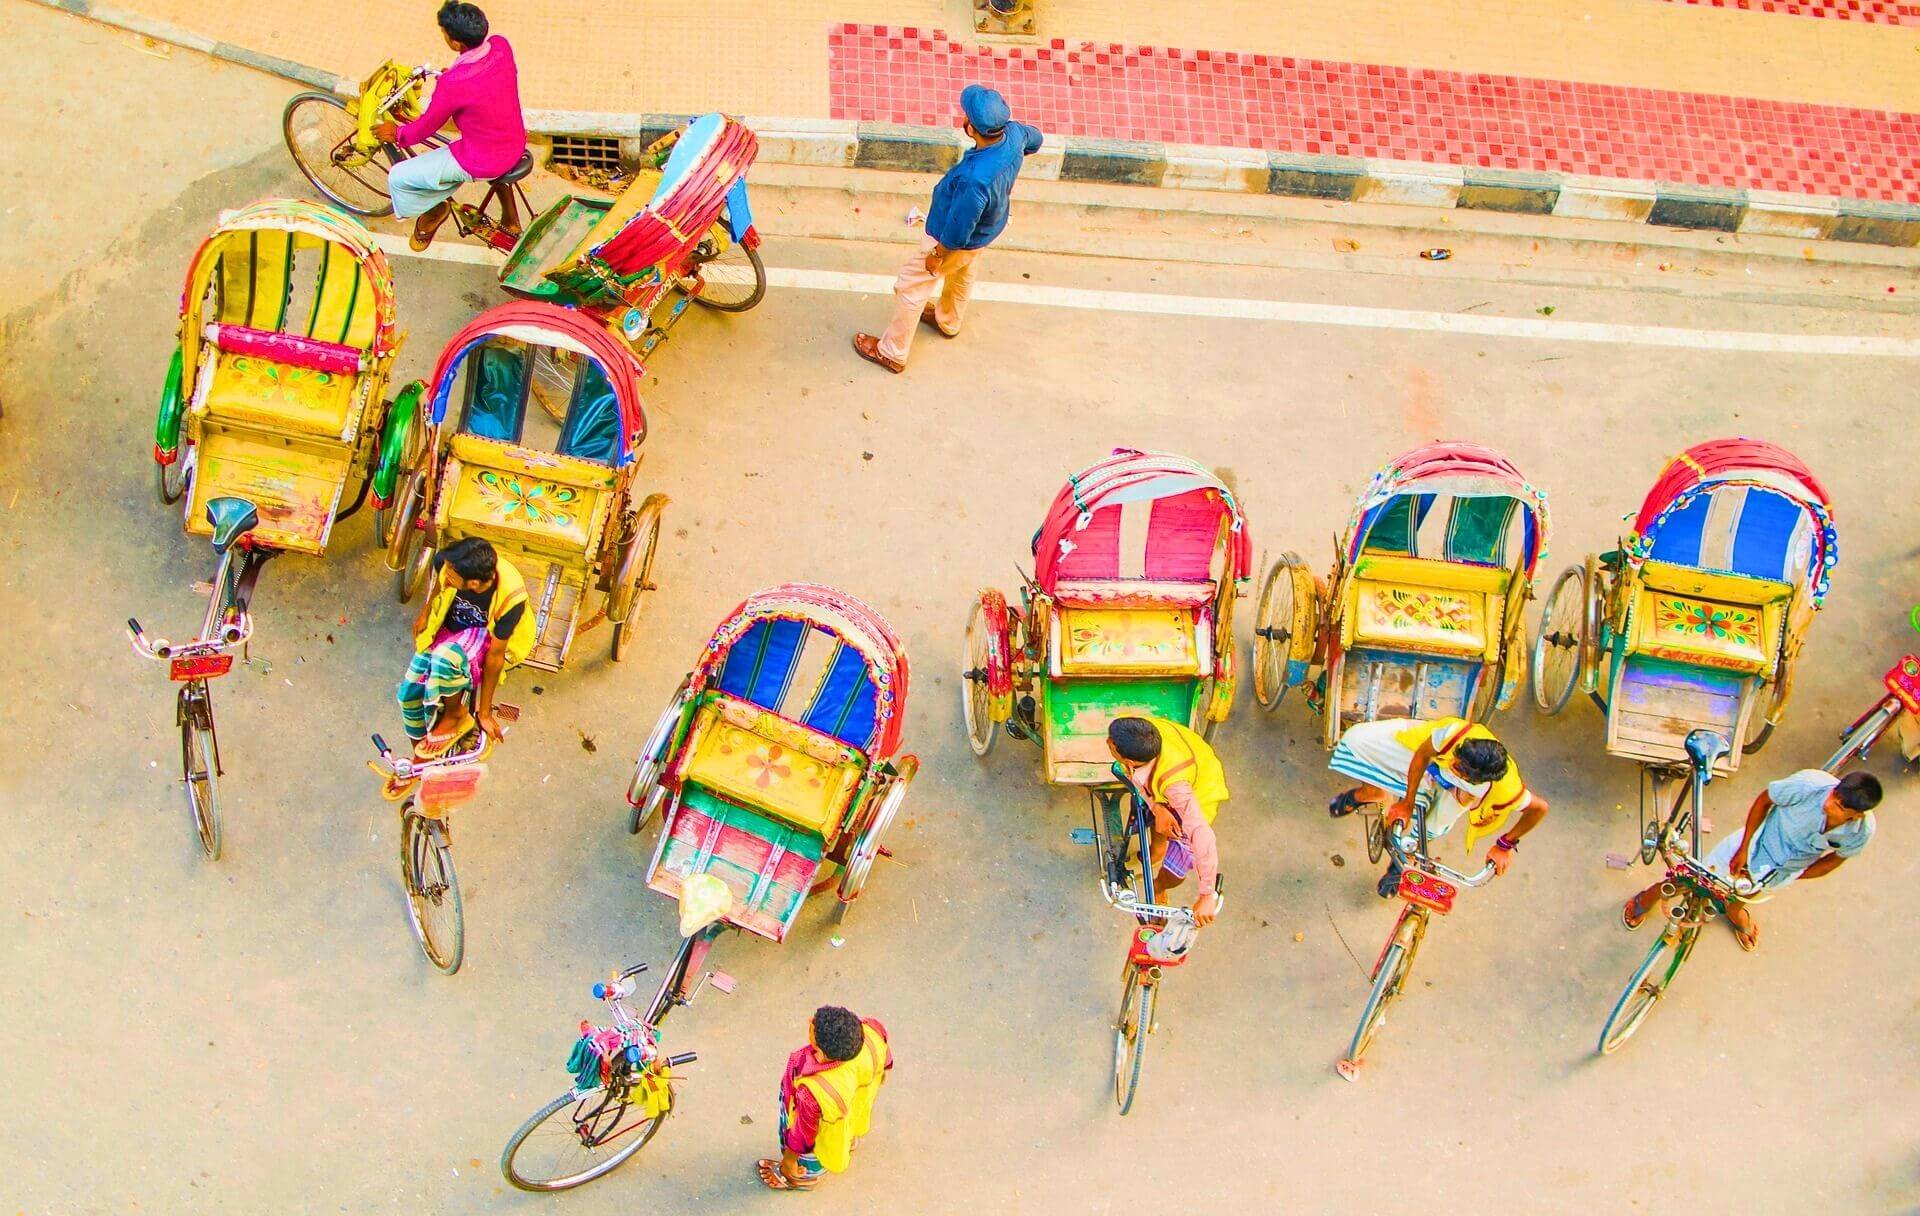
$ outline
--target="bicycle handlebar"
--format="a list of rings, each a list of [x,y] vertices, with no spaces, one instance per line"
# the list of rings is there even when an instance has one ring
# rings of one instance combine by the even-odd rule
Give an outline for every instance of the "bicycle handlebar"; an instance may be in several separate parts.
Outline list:
[[[1140,903],[1133,892],[1110,882],[1102,883],[1102,893],[1109,904],[1136,918],[1161,920],[1170,924],[1177,923],[1193,924],[1195,920],[1191,907]],[[1217,876],[1215,885],[1216,913],[1225,906],[1221,880]]]
[[[1481,887],[1496,875],[1492,862],[1488,862],[1476,873],[1471,875],[1463,873],[1435,860],[1414,846],[1415,842],[1403,826],[1396,825],[1388,830],[1388,840],[1396,859],[1406,866],[1432,873],[1469,888]]]
[[[216,636],[176,644],[165,638],[148,638],[136,618],[128,618],[127,623],[129,638],[135,652],[150,659],[161,660],[221,653],[247,643],[253,629],[251,613],[242,612],[237,619],[222,626]]]
[[[379,734],[372,734],[371,739],[378,754],[377,760],[392,776],[404,781],[419,777],[426,773],[437,769],[455,767],[475,761],[486,751],[487,741],[484,729],[479,729],[473,750],[422,760],[394,754]],[[502,735],[507,731],[503,725]]]

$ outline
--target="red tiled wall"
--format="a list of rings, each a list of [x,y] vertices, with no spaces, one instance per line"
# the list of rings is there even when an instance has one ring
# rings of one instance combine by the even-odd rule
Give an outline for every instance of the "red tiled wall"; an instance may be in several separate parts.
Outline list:
[[[830,103],[835,118],[928,125],[957,123],[957,95],[965,84],[978,81],[1002,90],[1018,117],[1052,134],[1242,147],[1598,175],[1920,202],[1920,115],[1535,79],[1272,56],[1084,43],[1070,51],[1059,39],[1049,48],[962,47],[938,31],[848,24],[829,32]]]
[[[1709,7],[1886,24],[1920,26],[1920,4],[1898,0],[1667,0],[1673,2]]]

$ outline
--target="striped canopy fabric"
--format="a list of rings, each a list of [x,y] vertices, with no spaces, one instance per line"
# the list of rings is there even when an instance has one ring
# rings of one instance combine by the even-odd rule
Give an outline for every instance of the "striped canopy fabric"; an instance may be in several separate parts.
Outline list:
[[[1410,552],[1413,533],[1435,499],[1444,496],[1455,500],[1446,541],[1445,559],[1480,564],[1498,564],[1515,503],[1522,516],[1522,573],[1530,579],[1546,552],[1550,529],[1546,494],[1531,484],[1507,458],[1491,448],[1467,442],[1447,441],[1428,444],[1399,455],[1378,471],[1356,503],[1346,531],[1345,555],[1352,562],[1366,548],[1398,549],[1403,532]]]
[[[1210,470],[1184,457],[1120,448],[1105,459],[1073,475],[1055,496],[1035,542],[1035,581],[1042,591],[1052,593],[1060,580],[1140,580],[1176,583],[1206,583],[1225,576],[1237,581],[1251,576],[1252,546],[1244,518],[1230,490]],[[1215,570],[1215,555],[1226,536],[1226,571]]]

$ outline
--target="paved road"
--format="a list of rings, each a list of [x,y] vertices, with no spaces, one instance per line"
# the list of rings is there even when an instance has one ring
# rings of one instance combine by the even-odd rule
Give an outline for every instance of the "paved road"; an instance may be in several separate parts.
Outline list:
[[[170,691],[118,633],[129,612],[178,631],[193,620],[209,558],[151,498],[150,420],[185,258],[221,208],[298,185],[278,155],[272,105],[255,96],[245,113],[181,110],[177,184],[110,217],[121,257],[47,266],[22,294],[0,382],[8,444],[0,475],[0,616],[15,625],[0,797],[16,827],[5,857],[0,1088],[10,1095],[0,1166],[9,1211],[533,1212],[555,1203],[506,1189],[494,1161],[512,1127],[567,1083],[561,1066],[600,972],[673,949],[672,909],[645,891],[619,793],[634,749],[717,617],[756,585],[817,578],[868,597],[898,625],[918,665],[906,738],[926,763],[885,866],[836,947],[818,913],[782,948],[729,939],[718,958],[742,983],[676,1019],[669,1042],[702,1051],[673,1125],[637,1165],[561,1203],[581,1212],[760,1208],[750,1162],[771,1144],[776,1071],[814,1003],[838,1000],[887,1019],[902,1063],[856,1171],[830,1184],[848,1211],[1121,1211],[1204,1198],[1215,1210],[1683,1210],[1732,1194],[1750,1212],[1895,1211],[1920,1203],[1910,1136],[1920,984],[1907,964],[1911,778],[1880,762],[1895,794],[1867,857],[1765,909],[1763,947],[1748,957],[1715,929],[1672,999],[1621,1057],[1591,1056],[1597,1026],[1647,941],[1620,931],[1616,907],[1638,880],[1602,864],[1632,833],[1633,768],[1603,756],[1599,715],[1513,713],[1501,727],[1556,809],[1509,877],[1469,896],[1432,934],[1415,981],[1357,1087],[1333,1075],[1392,909],[1374,898],[1358,833],[1319,810],[1337,786],[1304,708],[1242,709],[1218,736],[1237,795],[1220,820],[1234,901],[1166,992],[1140,1107],[1122,1122],[1106,1097],[1108,1031],[1124,928],[1096,899],[1086,856],[1068,842],[1083,803],[1037,785],[1034,757],[1009,744],[977,764],[962,744],[953,675],[967,597],[982,584],[1008,585],[1062,475],[1116,443],[1175,448],[1232,471],[1264,553],[1296,548],[1318,565],[1370,471],[1389,454],[1439,434],[1495,442],[1554,497],[1553,568],[1609,543],[1666,455],[1695,439],[1737,431],[1779,438],[1820,470],[1837,497],[1845,559],[1807,650],[1791,721],[1714,802],[1724,827],[1769,774],[1818,760],[1904,646],[1904,606],[1920,596],[1906,493],[1912,359],[1738,353],[995,303],[980,307],[962,343],[923,342],[910,376],[891,378],[851,357],[846,335],[881,318],[882,301],[853,292],[782,289],[744,318],[691,317],[653,362],[645,483],[674,497],[641,652],[616,669],[590,638],[567,674],[511,681],[527,713],[456,829],[470,929],[467,967],[452,980],[431,973],[407,936],[395,875],[396,825],[362,766],[368,730],[389,729],[406,624],[360,519],[341,527],[328,560],[276,562],[258,595],[259,660],[221,684],[228,855],[210,867],[194,853],[174,785]],[[1081,289],[1537,316],[1547,287],[1490,271],[1468,283],[1297,267],[1216,267],[1011,252],[987,263],[991,281]],[[1557,317],[1706,329],[1914,337],[1912,318],[1879,302],[1822,293],[1812,266],[1792,308],[1628,288],[1557,288]],[[484,267],[401,260],[402,376],[424,375],[445,336],[498,293]],[[783,238],[775,221],[768,261],[799,271],[882,271],[898,256],[886,245]],[[113,114],[152,120],[110,87],[59,127],[96,154],[116,146]],[[141,54],[76,23],[44,33],[49,55]],[[25,182],[16,205],[58,217],[70,184]],[[182,55],[164,65],[184,95],[211,69]]]

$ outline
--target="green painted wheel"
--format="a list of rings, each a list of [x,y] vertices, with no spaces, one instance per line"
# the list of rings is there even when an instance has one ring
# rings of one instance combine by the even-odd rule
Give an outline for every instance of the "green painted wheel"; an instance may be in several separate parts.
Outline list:
[[[183,358],[181,350],[177,346],[171,357],[161,395],[155,429],[155,459],[157,470],[157,491],[162,505],[175,504],[184,492],[188,481],[187,462],[181,448],[181,436],[184,413],[182,396]]]

